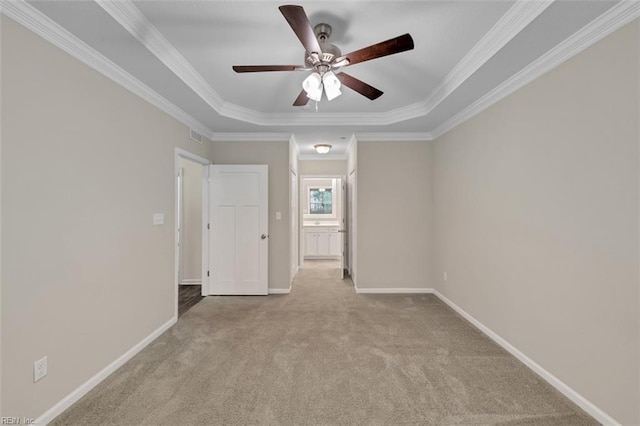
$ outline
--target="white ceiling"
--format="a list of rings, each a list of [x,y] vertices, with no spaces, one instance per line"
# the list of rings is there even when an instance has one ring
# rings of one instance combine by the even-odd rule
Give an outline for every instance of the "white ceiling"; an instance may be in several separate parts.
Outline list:
[[[322,22],[334,27],[330,41],[346,53],[410,32],[416,49],[354,65],[344,70],[385,92],[374,102],[345,87],[339,98],[302,107],[292,106],[307,73],[302,71],[236,74],[231,65],[303,64],[304,49],[278,9],[283,1],[128,1],[15,1],[2,12],[28,25],[37,20],[36,30],[65,38],[69,51],[104,72],[118,74],[116,81],[124,80],[195,129],[214,139],[239,140],[280,140],[293,136],[302,155],[312,159],[312,144],[325,141],[334,145],[331,158],[341,158],[354,135],[359,140],[431,140],[485,107],[638,15],[638,2],[596,1],[537,1],[530,0],[476,1],[300,1],[313,25]]]

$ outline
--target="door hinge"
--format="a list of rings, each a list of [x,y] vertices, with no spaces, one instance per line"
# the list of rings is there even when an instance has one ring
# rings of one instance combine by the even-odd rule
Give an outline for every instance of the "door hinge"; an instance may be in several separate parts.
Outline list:
[[[210,275],[210,271],[207,271],[207,277],[211,276]]]
[[[207,225],[207,229],[210,230],[210,225],[209,222]]]

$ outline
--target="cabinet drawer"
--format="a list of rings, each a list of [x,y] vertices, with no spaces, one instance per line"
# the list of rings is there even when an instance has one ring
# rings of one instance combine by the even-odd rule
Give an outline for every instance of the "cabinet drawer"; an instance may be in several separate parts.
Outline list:
[[[327,233],[329,228],[327,227],[319,226],[316,226],[312,227],[307,227],[303,230],[307,233]]]

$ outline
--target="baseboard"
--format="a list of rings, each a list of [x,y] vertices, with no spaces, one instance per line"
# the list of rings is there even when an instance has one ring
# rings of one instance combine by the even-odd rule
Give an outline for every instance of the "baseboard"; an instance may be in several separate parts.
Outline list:
[[[429,288],[360,288],[355,286],[356,293],[363,294],[426,294],[433,293],[435,289]]]
[[[523,353],[497,334],[447,298],[435,289],[433,292],[437,297],[494,341],[522,362],[529,368],[586,412],[605,426],[621,426],[618,422],[599,408],[552,374]]]
[[[200,279],[184,279],[178,284],[183,285],[202,285],[202,280]]]
[[[174,317],[154,331],[106,367],[77,388],[47,411],[36,419],[35,425],[46,425],[72,405],[125,363],[177,322],[177,317]]]
[[[269,288],[268,290],[268,294],[289,294],[291,291],[291,285],[290,287],[285,289],[277,288]]]

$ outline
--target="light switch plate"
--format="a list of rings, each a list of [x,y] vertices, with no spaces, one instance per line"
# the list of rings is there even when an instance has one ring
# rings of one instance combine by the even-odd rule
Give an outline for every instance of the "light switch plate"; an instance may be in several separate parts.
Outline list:
[[[153,215],[153,225],[163,225],[164,223],[164,214],[162,213],[157,213]]]
[[[276,220],[281,220],[281,212],[276,212]]]
[[[41,359],[37,361],[34,362],[34,382],[38,381],[47,375],[47,358],[46,356]]]

